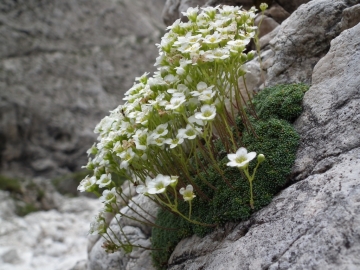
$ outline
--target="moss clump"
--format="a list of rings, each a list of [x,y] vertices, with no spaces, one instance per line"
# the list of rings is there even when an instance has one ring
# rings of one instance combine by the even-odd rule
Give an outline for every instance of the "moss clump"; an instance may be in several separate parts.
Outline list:
[[[33,212],[36,212],[41,210],[35,205],[31,203],[17,202],[16,207],[16,213],[17,215],[22,217],[27,215]]]
[[[259,92],[256,96],[253,101],[254,106],[257,113],[260,118],[267,118],[274,117],[292,122],[298,117],[302,110],[302,101],[304,94],[309,88],[309,86],[304,84],[292,84],[290,85],[279,85],[274,87],[270,87],[263,90]]]
[[[0,175],[0,190],[3,190],[8,191],[11,193],[16,193],[21,194],[22,192],[21,185],[19,180],[14,178],[10,178],[5,176]]]
[[[301,104],[303,96],[308,87],[301,84],[272,87],[264,89],[252,100],[260,119],[250,118],[256,136],[246,131],[239,122],[239,126],[243,135],[238,145],[245,145],[248,150],[264,154],[266,159],[258,169],[253,183],[254,201],[254,210],[249,207],[249,184],[245,176],[241,174],[238,168],[229,167],[225,166],[228,161],[224,147],[218,144],[218,164],[224,174],[224,179],[211,165],[200,175],[193,176],[193,180],[211,200],[201,199],[199,195],[193,202],[192,219],[205,223],[220,226],[228,222],[236,222],[248,219],[253,212],[260,209],[268,204],[276,193],[280,191],[286,184],[288,175],[295,160],[295,156],[299,141],[299,137],[289,121],[295,120],[301,112]],[[156,221],[157,225],[170,228],[177,228],[178,230],[166,230],[154,228],[152,232],[152,248],[159,249],[152,252],[154,264],[158,269],[166,269],[168,259],[176,245],[181,239],[195,234],[203,236],[212,231],[214,227],[205,227],[192,224],[177,216],[165,210],[160,210]],[[188,203],[179,201],[179,212],[188,213]],[[201,180],[205,178],[210,183],[218,189],[212,189]],[[256,164],[254,160],[250,165],[250,173]],[[225,183],[225,178],[229,185]]]

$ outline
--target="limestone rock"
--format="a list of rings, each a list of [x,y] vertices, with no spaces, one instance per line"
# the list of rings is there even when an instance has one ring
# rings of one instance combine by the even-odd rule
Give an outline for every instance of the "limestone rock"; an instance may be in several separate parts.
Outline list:
[[[342,14],[345,9],[360,2],[360,1],[342,0],[327,1],[325,0],[313,0],[306,4],[299,7],[281,26],[276,36],[270,43],[275,55],[268,70],[268,76],[267,85],[274,85],[282,83],[290,83],[299,82],[310,83],[313,68],[320,58],[324,56],[329,49],[331,40],[340,34],[341,30],[341,26]]]
[[[0,174],[30,177],[36,175],[51,177],[79,170],[87,162],[86,151],[96,139],[93,129],[100,120],[119,104],[123,103],[122,99],[123,93],[131,87],[135,77],[154,69],[153,64],[157,55],[157,49],[154,44],[158,42],[164,27],[160,16],[165,0],[132,1],[128,0],[116,1],[108,0],[72,1],[74,0],[56,1],[22,0],[24,1],[0,1],[0,34],[1,38],[0,59]]]
[[[313,74],[313,84],[304,97],[304,111],[296,123],[296,127],[301,137],[301,142],[293,172],[293,180],[297,181],[274,198],[269,205],[252,216],[250,220],[237,225],[231,224],[201,239],[195,236],[181,241],[170,258],[170,270],[191,269],[226,269],[230,270],[249,269],[358,269],[360,265],[360,206],[360,139],[359,135],[360,125],[360,76],[358,67],[360,63],[360,23],[354,27],[343,32],[331,42],[331,49],[315,66]]]

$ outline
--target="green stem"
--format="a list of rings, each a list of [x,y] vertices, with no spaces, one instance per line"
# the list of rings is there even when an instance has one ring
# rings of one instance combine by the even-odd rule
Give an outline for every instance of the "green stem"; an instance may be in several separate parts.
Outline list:
[[[192,205],[192,201],[189,201],[189,219],[191,219]]]

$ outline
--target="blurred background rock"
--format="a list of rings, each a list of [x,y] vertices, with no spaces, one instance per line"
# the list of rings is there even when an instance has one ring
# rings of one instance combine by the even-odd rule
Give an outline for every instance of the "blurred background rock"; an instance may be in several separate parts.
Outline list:
[[[87,163],[86,151],[96,141],[96,136],[93,132],[95,125],[111,110],[122,103],[123,93],[132,86],[135,77],[154,70],[153,64],[158,53],[155,45],[159,40],[165,29],[161,16],[165,0],[75,0],[53,1],[31,0],[5,0],[0,2],[0,175],[8,178],[25,179],[40,177],[53,180],[62,193],[76,193],[77,183],[84,177],[86,172],[79,172],[81,167]]]

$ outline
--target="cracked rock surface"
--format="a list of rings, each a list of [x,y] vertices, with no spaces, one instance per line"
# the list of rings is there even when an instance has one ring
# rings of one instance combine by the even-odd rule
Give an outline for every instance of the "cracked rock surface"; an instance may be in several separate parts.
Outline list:
[[[360,269],[360,101],[360,23],[355,26],[342,32],[339,36],[332,40],[330,50],[316,65],[312,74],[312,85],[304,98],[304,111],[295,124],[302,139],[293,171],[293,184],[274,198],[270,205],[258,212],[248,221],[233,225],[229,224],[227,228],[215,232],[200,240],[197,236],[180,241],[169,261],[169,270],[222,269],[257,269]]]

